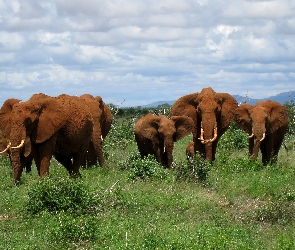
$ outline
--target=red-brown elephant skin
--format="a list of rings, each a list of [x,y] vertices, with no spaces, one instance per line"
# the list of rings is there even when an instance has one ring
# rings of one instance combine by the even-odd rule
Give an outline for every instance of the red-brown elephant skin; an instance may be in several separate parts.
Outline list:
[[[134,129],[136,142],[140,153],[142,158],[150,154],[155,156],[157,161],[163,166],[168,168],[172,168],[174,142],[178,141],[191,133],[193,129],[193,122],[191,118],[183,116],[172,116],[170,120],[164,115],[159,115],[147,114],[147,115],[138,120],[136,124]]]
[[[217,93],[210,87],[204,88],[199,92],[180,97],[173,105],[171,111],[171,115],[175,116],[178,115],[184,115],[192,118],[194,122],[193,138],[194,146],[194,152],[198,152],[201,156],[205,158],[210,162],[216,159],[215,157],[218,140],[227,129],[234,118],[235,110],[238,106],[237,101],[229,93]]]
[[[0,128],[1,126],[0,135],[0,153],[10,158],[10,162],[11,160],[11,150],[10,148],[11,144],[9,138],[10,134],[7,134],[3,131],[10,131],[11,129],[10,119],[12,111],[13,106],[21,101],[13,98],[9,98],[11,99],[8,99],[4,102],[0,111]],[[33,155],[31,154],[25,157],[22,153],[20,157],[20,162],[23,170],[24,169],[25,169],[27,173],[31,171],[31,168],[33,160]]]
[[[280,103],[269,100],[267,101],[261,101],[254,105],[247,104],[243,104],[236,109],[236,122],[239,127],[243,130],[249,134],[249,156],[256,160],[258,156],[259,148],[262,155],[262,161],[264,165],[273,163],[277,161],[279,151],[283,141],[285,133],[288,127],[289,121],[288,112],[287,108],[280,104]]]
[[[52,97],[42,94],[35,94],[27,101],[14,104],[9,118],[10,124],[4,122],[1,127],[8,136],[11,144],[11,159],[15,184],[20,181],[23,168],[20,161],[21,156],[27,157],[32,153],[39,175],[46,176],[49,172],[50,161],[53,155],[61,164],[65,166],[71,176],[77,177],[80,176],[79,169],[85,158],[87,149],[90,141],[93,127],[93,123],[91,113],[86,103],[78,97],[63,94],[57,97]],[[0,121],[6,120],[5,114],[1,107],[0,116]]]
[[[86,166],[88,167],[94,165],[98,162],[100,166],[104,166],[105,162],[103,154],[103,148],[102,143],[111,128],[112,120],[113,122],[113,117],[110,110],[106,104],[105,104],[100,96],[93,97],[93,96],[89,94],[85,94],[79,97],[84,100],[90,109],[93,121],[93,129],[90,143],[87,152]]]

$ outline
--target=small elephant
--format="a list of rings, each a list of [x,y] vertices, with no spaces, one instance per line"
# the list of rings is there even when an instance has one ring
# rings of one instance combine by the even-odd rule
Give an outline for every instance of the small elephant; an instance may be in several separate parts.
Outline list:
[[[238,106],[237,101],[229,93],[217,93],[210,87],[206,88],[203,88],[201,92],[187,95],[179,98],[173,105],[171,109],[171,115],[175,116],[184,115],[192,118],[194,122],[193,138],[194,146],[194,152],[198,152],[201,156],[205,158],[210,162],[216,159],[215,157],[218,140],[227,129],[234,118],[235,110]]]
[[[147,114],[147,115],[138,120],[134,127],[135,137],[141,157],[147,156],[149,154],[154,155],[159,163],[164,166],[168,168],[172,168],[173,156],[173,152],[174,142],[175,142],[190,134],[193,129],[193,121],[191,118],[184,116],[172,116],[170,120],[164,115],[159,115]]]
[[[192,158],[195,154],[194,149],[194,142],[192,141],[193,142],[189,142],[186,147],[186,153],[187,159],[188,159]]]
[[[103,154],[102,145],[103,140],[105,139],[111,127],[112,121],[113,121],[113,117],[110,110],[106,104],[105,104],[100,96],[93,97],[93,96],[89,94],[85,94],[79,97],[84,100],[90,109],[93,120],[93,129],[92,134],[87,153],[86,166],[96,165],[97,159],[100,166],[104,166],[105,162]]]
[[[288,127],[289,121],[288,112],[287,108],[280,104],[280,103],[269,100],[267,101],[262,101],[258,102],[255,106],[248,104],[243,104],[236,109],[235,119],[238,126],[240,128],[249,134],[249,155],[255,160],[257,160],[259,148],[261,151],[263,164],[273,163],[277,161],[278,154],[284,138],[285,133]]]

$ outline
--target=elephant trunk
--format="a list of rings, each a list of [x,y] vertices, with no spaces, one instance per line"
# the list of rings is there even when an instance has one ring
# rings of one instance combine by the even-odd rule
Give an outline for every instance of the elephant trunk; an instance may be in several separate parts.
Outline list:
[[[14,182],[17,183],[20,181],[20,178],[23,170],[21,162],[21,155],[23,151],[24,144],[26,136],[26,132],[25,128],[22,124],[21,126],[13,127],[12,126],[11,131],[13,131],[10,136],[11,146],[10,145],[11,153],[11,162],[14,174]]]
[[[201,123],[201,127],[200,138],[198,138],[201,142],[203,144],[211,143],[215,141],[216,140],[218,136],[217,129],[217,123],[215,123],[213,130],[213,136],[212,136],[209,134],[210,135],[206,137],[210,139],[204,139],[205,130],[204,130],[202,122]],[[206,134],[210,133],[210,129],[206,129]]]
[[[172,168],[173,156],[173,140],[172,142],[170,141],[165,141],[164,144],[163,152],[162,163],[163,165],[171,169]]]
[[[252,127],[252,133],[249,137],[249,139],[253,138],[254,144],[253,142],[253,146],[252,155],[251,156],[253,160],[256,160],[258,156],[258,154],[261,144],[262,141],[265,140],[266,136],[266,133],[265,126],[264,126],[260,124]]]

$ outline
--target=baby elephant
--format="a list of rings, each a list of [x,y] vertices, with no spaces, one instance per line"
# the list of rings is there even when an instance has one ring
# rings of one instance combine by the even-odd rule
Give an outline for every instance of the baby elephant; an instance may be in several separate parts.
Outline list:
[[[164,115],[159,115],[147,114],[147,115],[138,120],[135,126],[135,137],[141,157],[147,156],[149,154],[154,155],[159,163],[164,166],[168,168],[172,168],[173,157],[172,153],[175,142],[190,134],[192,132],[194,125],[193,121],[191,118],[184,116],[172,116],[170,120]]]
[[[192,141],[188,143],[186,147],[186,153],[187,159],[189,159],[195,155],[194,148],[194,142]]]

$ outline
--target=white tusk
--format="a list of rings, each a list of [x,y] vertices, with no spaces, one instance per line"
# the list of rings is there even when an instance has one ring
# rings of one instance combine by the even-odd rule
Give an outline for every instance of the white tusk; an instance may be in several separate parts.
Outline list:
[[[165,152],[165,146],[163,152],[164,154]]]
[[[263,136],[260,140],[260,142],[264,140],[265,138],[265,133],[263,133]]]
[[[212,142],[215,141],[217,138],[217,125],[214,129],[214,137],[208,141]]]
[[[103,141],[103,136],[101,134],[101,141]]]
[[[11,147],[11,149],[16,149],[20,148],[24,145],[24,141],[23,139],[19,145],[15,147]]]
[[[253,138],[254,134],[253,132],[249,137],[249,138]]]
[[[10,147],[11,146],[11,142],[7,145],[6,149],[5,149],[2,151],[0,153],[1,154],[5,153]]]

